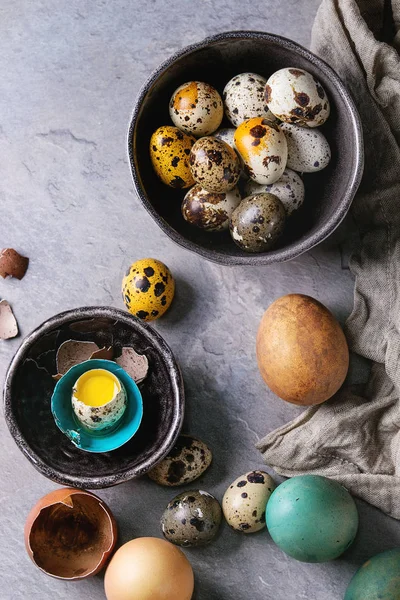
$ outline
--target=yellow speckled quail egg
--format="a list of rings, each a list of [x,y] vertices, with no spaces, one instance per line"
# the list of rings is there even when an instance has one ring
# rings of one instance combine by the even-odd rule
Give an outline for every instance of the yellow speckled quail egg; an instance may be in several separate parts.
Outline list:
[[[288,156],[287,165],[296,171],[309,173],[319,171],[325,168],[331,160],[331,152],[329,144],[327,140],[321,131],[308,129],[287,123],[282,123],[281,128],[286,137],[288,149]]]
[[[183,84],[175,90],[171,98],[169,106],[170,116],[174,124],[184,132],[192,134],[197,137],[205,136],[209,135],[218,129],[223,117],[223,105],[221,97],[217,90],[207,83],[196,81],[192,81]]]
[[[243,122],[239,126],[236,130],[234,138],[235,146],[243,160],[245,165],[245,170],[249,177],[258,183],[263,184],[270,184],[275,182],[281,177],[286,166],[287,158],[287,145],[286,138],[278,125],[262,117],[256,117]]]
[[[328,98],[324,89],[318,80],[315,79],[310,73],[298,68],[286,68],[276,71],[268,80],[265,89],[265,100],[266,104],[273,114],[282,121],[299,124],[299,125],[313,128],[321,125],[328,119],[330,112],[330,106]]]
[[[195,181],[208,191],[219,193],[228,191],[234,188],[240,176],[240,164],[238,156],[233,148],[226,143],[214,137],[204,137],[196,141],[191,150],[189,159],[192,175]]]
[[[244,191],[246,196],[262,193],[270,193],[278,197],[285,209],[287,216],[289,216],[299,208],[303,204],[305,193],[304,184],[300,176],[293,170],[286,168],[279,180],[272,184],[265,185],[259,184],[249,179],[245,186]]]
[[[122,286],[122,293],[125,304],[129,312],[139,318],[145,321],[149,321],[157,319],[163,315],[168,309],[172,302],[175,290],[175,281],[168,267],[160,261],[150,258],[145,258],[137,261],[131,265],[123,279]]]
[[[256,470],[245,474],[239,477],[229,486],[224,495],[222,502],[222,508],[224,516],[227,522],[234,530],[245,533],[253,533],[261,530],[266,526],[265,517],[267,503],[272,493],[276,487],[274,480],[265,472]]]
[[[275,120],[274,116],[269,110],[264,97],[265,87],[267,82],[265,78],[257,74],[245,72],[235,76],[226,84],[223,92],[223,96],[225,107],[225,112],[227,117],[235,127],[244,121],[256,117],[265,117],[271,120]]]
[[[239,205],[241,198],[239,191],[236,187],[229,191],[219,193],[209,192],[197,184],[188,191],[182,203],[182,214],[186,221],[200,228],[210,232],[226,230],[229,226],[229,220],[235,208]]]
[[[176,127],[170,126],[161,126],[152,135],[150,143],[150,155],[152,164],[156,173],[163,183],[174,188],[187,188],[194,184],[189,165],[189,157],[191,148],[196,141],[194,137],[186,134],[181,131]]]

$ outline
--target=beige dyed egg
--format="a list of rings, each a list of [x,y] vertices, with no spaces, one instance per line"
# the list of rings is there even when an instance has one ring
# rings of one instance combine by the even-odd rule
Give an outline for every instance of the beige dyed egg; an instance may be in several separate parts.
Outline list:
[[[269,193],[275,195],[282,203],[285,209],[287,216],[291,215],[300,208],[304,201],[305,191],[304,184],[300,176],[293,170],[286,168],[279,180],[272,184],[263,185],[259,184],[252,180],[248,180],[244,188],[245,194],[246,196],[263,193]]]
[[[236,148],[243,160],[245,165],[245,170],[249,177],[260,184],[271,184],[278,180],[282,175],[286,166],[287,158],[287,144],[285,136],[278,125],[262,117],[258,117],[247,120],[240,124],[235,133],[234,140]]]
[[[227,522],[234,530],[245,533],[253,533],[262,529],[266,526],[265,519],[266,506],[269,499],[276,486],[274,480],[265,472],[256,470],[245,474],[239,477],[229,486],[224,495],[222,502],[222,507],[224,516]]]
[[[175,90],[171,98],[169,106],[170,116],[174,124],[183,131],[196,137],[207,136],[217,130],[223,118],[223,105],[221,97],[217,90],[207,83],[196,81],[192,81],[183,84]]]
[[[281,128],[286,137],[288,148],[288,155],[287,166],[294,170],[300,172],[310,173],[319,171],[323,169],[329,164],[331,157],[331,152],[329,144],[322,132],[318,130],[312,130],[287,123],[282,123]]]
[[[309,127],[313,128],[322,125],[330,115],[330,104],[325,91],[319,81],[306,71],[298,68],[285,68],[277,71],[268,79],[265,89],[265,102],[271,112],[282,121],[299,124],[304,127]]]
[[[208,191],[217,193],[226,192],[233,189],[237,183],[240,175],[240,164],[239,159],[235,151],[231,146],[217,138],[209,136],[197,140],[191,150],[189,160],[192,175],[195,181]]]
[[[229,226],[229,220],[233,212],[240,202],[241,198],[238,188],[236,187],[229,191],[219,193],[207,191],[197,184],[187,192],[182,204],[182,213],[185,220],[201,229],[212,232],[227,230]]]

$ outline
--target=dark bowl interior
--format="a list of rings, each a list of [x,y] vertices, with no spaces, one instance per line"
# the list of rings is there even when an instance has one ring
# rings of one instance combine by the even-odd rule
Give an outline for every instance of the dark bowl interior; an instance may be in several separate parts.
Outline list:
[[[184,410],[184,390],[180,370],[168,345],[151,327],[125,312],[112,308],[92,307],[72,310],[54,317],[43,324],[25,339],[12,361],[7,374],[4,391],[5,415],[8,426],[17,444],[27,457],[41,473],[60,484],[93,489],[111,486],[143,474],[163,458],[175,442],[181,428]],[[51,396],[56,384],[50,375],[56,373],[55,357],[58,347],[68,339],[92,341],[102,347],[111,345],[117,350],[125,346],[132,346],[139,354],[145,354],[149,361],[149,372],[146,378],[139,386],[143,398],[144,414],[139,430],[129,442],[115,451],[98,454],[89,453],[76,448],[56,426],[50,410]]]
[[[362,134],[359,117],[353,101],[336,73],[323,61],[302,47],[287,39],[270,34],[254,32],[231,32],[217,35],[183,50],[165,62],[150,78],[140,93],[135,106],[128,137],[128,148],[133,178],[136,190],[144,205],[163,230],[179,244],[211,260],[225,264],[265,264],[288,260],[309,249],[327,237],[340,223],[348,210],[361,178],[363,166]],[[231,239],[229,233],[207,233],[187,223],[181,215],[180,207],[185,191],[170,188],[159,181],[152,168],[149,155],[150,137],[157,127],[171,123],[168,111],[169,100],[174,90],[182,83],[192,80],[202,80],[214,85],[221,94],[225,85],[234,75],[247,71],[255,72],[267,78],[275,71],[284,67],[299,67],[311,72],[323,85],[331,102],[331,116],[321,129],[330,143],[332,154],[331,164],[321,172],[304,175],[306,194],[304,205],[288,222],[284,236],[273,251],[257,254],[249,254],[238,248]],[[221,126],[232,127],[225,119]]]

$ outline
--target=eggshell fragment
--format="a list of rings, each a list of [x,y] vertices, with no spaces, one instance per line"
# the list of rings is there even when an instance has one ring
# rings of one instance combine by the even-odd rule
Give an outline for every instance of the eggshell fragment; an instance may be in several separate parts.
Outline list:
[[[62,488],[54,491],[41,498],[28,515],[25,526],[25,543],[28,554],[36,566],[48,575],[65,580],[79,580],[94,575],[102,569],[113,551],[117,536],[117,526],[111,511],[102,500],[90,492],[72,488]]]
[[[90,357],[90,359],[97,359],[112,360],[114,352],[112,347],[108,347],[108,348],[105,347],[93,352]]]
[[[0,300],[0,339],[4,340],[16,337],[18,334],[18,325],[10,305],[6,300]]]
[[[139,383],[144,380],[148,373],[149,365],[147,356],[138,354],[132,347],[123,347],[121,355],[116,359],[116,363],[125,370],[136,383]]]
[[[53,377],[58,380],[72,367],[77,364],[81,363],[91,358],[93,354],[99,352],[99,347],[94,342],[86,341],[67,340],[61,344],[57,351],[56,358],[57,374]]]
[[[1,251],[0,256],[0,276],[4,278],[8,276],[21,280],[24,276],[27,270],[29,262],[29,258],[22,256],[18,252],[11,248],[6,248]]]
[[[329,164],[331,157],[331,152],[329,144],[322,132],[318,130],[313,130],[287,123],[282,123],[281,126],[287,140],[288,152],[287,166],[296,171],[310,173],[319,171],[323,169]]]

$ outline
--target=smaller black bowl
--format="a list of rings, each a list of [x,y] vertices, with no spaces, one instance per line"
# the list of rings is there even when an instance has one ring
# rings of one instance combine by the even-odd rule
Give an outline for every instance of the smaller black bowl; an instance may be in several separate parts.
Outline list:
[[[361,123],[355,104],[340,78],[327,63],[291,40],[268,33],[249,31],[235,31],[215,35],[183,49],[165,61],[150,77],[141,90],[136,101],[128,136],[128,151],[135,188],[144,206],[158,224],[176,243],[212,261],[228,265],[263,265],[290,260],[310,249],[330,235],[345,217],[360,182],[363,170],[363,147]],[[284,234],[274,250],[257,254],[246,253],[233,243],[228,232],[211,234],[195,227],[184,220],[180,208],[184,193],[162,184],[154,173],[149,156],[149,146],[152,133],[161,125],[172,124],[168,113],[169,101],[175,89],[184,82],[196,80],[209,82],[222,94],[225,85],[233,76],[245,71],[257,73],[267,78],[275,71],[285,67],[299,67],[311,73],[322,83],[330,99],[331,115],[321,129],[331,145],[332,159],[328,167],[318,173],[308,174],[304,177],[306,192],[304,206],[289,220]],[[225,119],[222,126],[233,127]]]
[[[127,313],[114,308],[100,307],[84,307],[65,312],[53,317],[34,330],[22,343],[8,369],[4,389],[5,418],[10,431],[20,449],[40,473],[59,484],[92,489],[109,487],[144,474],[165,456],[174,444],[182,425],[184,410],[184,387],[180,370],[169,347],[160,335],[148,325]],[[149,372],[146,378],[139,386],[143,399],[144,411],[142,423],[138,431],[130,441],[115,451],[99,454],[88,453],[75,447],[57,427],[52,416],[50,406],[55,383],[51,376],[56,372],[56,354],[60,344],[69,339],[95,342],[100,348],[112,346],[117,349],[127,345],[133,347],[138,353],[146,355],[149,361]]]

